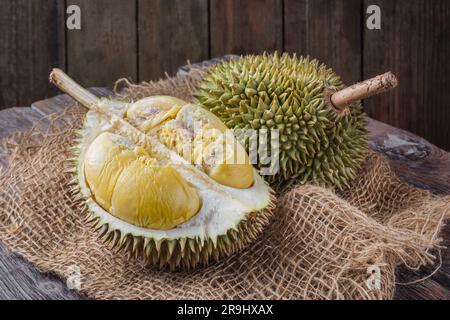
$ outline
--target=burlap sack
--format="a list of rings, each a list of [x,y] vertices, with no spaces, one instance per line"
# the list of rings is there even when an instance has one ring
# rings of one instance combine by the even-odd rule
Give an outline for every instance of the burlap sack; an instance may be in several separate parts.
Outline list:
[[[52,271],[66,278],[76,270],[81,273],[81,291],[91,298],[146,299],[388,299],[393,297],[395,289],[395,269],[400,263],[412,268],[435,262],[440,242],[438,235],[444,220],[450,213],[449,198],[440,198],[402,183],[390,169],[385,160],[370,152],[360,173],[352,184],[352,188],[339,194],[314,186],[298,186],[279,196],[277,210],[271,223],[260,238],[244,251],[208,267],[189,272],[184,271],[172,273],[143,265],[140,261],[128,260],[124,254],[112,251],[98,240],[95,232],[85,226],[82,221],[85,214],[83,204],[73,199],[68,186],[71,176],[65,172],[70,147],[73,143],[74,132],[80,125],[85,111],[75,106],[65,113],[52,115],[52,124],[43,131],[39,125],[24,134],[18,134],[2,141],[9,153],[10,167],[0,173],[0,241],[13,251],[23,256],[44,271]],[[199,75],[192,72],[188,75],[153,83],[145,83],[139,86],[129,86],[121,97],[135,99],[152,94],[168,94],[188,99]]]

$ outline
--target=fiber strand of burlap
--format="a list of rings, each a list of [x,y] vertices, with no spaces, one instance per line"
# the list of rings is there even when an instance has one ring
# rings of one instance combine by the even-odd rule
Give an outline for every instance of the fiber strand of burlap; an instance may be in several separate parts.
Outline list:
[[[127,258],[125,254],[113,251],[99,240],[95,232],[83,224],[85,207],[82,202],[74,199],[69,190],[71,175],[65,172],[76,130],[81,126],[85,111],[77,106],[70,106],[65,112],[51,115],[51,119],[44,119],[28,132],[14,135],[2,141],[3,149],[7,151],[10,165],[0,173],[0,241],[13,251],[21,255],[42,270],[54,272],[65,278],[72,276],[75,269],[81,273],[81,291],[91,298],[113,299],[391,299],[395,291],[395,268],[401,264],[415,270],[424,265],[435,263],[440,244],[439,232],[450,212],[449,197],[437,197],[428,192],[411,187],[399,180],[382,157],[370,152],[359,175],[351,184],[351,189],[338,193],[311,185],[298,186],[279,196],[277,209],[272,221],[259,239],[242,252],[209,266],[191,271],[180,271],[173,273],[144,265],[141,261]],[[127,84],[119,98],[134,100],[150,95],[165,94],[189,100],[200,76],[199,72],[193,71],[187,75],[140,85]],[[371,271],[379,275],[379,283],[372,278]]]

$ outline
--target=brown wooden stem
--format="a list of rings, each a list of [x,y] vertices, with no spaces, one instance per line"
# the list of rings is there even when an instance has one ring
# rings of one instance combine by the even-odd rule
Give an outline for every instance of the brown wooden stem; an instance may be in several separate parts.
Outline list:
[[[61,70],[55,67],[50,74],[49,78],[50,82],[56,86],[61,90],[73,98],[85,107],[91,109],[92,106],[101,100],[96,96],[81,86],[72,79],[65,73]]]
[[[334,108],[340,110],[344,110],[348,106],[357,101],[382,93],[390,90],[394,88],[398,85],[398,81],[395,75],[391,71],[348,87],[336,92],[332,93],[330,97],[330,101]]]

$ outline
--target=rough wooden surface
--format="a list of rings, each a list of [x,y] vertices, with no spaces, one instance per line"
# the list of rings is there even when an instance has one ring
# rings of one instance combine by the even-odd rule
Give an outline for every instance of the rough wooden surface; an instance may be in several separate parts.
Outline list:
[[[368,114],[375,119],[412,132],[425,138],[441,148],[450,151],[450,97],[446,89],[450,79],[450,1],[444,0],[170,0],[0,0],[0,109],[30,104],[34,101],[57,94],[55,88],[48,84],[46,77],[51,67],[59,66],[88,86],[110,86],[119,77],[129,77],[136,82],[160,79],[166,71],[171,75],[181,63],[198,61],[232,53],[243,54],[277,50],[291,52],[316,58],[333,68],[347,85],[392,69],[400,80],[401,86],[395,93],[374,98],[366,103]],[[65,9],[72,4],[80,5],[82,30],[66,30],[65,25]],[[369,30],[365,24],[369,16],[366,9],[371,5],[378,5],[381,11],[381,30]]]
[[[377,5],[381,8],[382,20],[381,30],[370,30],[364,29],[364,68],[363,73],[365,78],[371,77],[383,70],[392,70],[399,78],[401,85],[392,95],[382,95],[366,102],[366,109],[369,115],[386,123],[409,130],[431,141],[442,148],[450,151],[450,97],[448,93],[448,84],[450,80],[450,64],[448,60],[450,53],[450,1],[446,0],[425,1],[421,0],[364,0],[364,7],[371,5]]]
[[[86,86],[112,85],[117,78],[130,77],[133,81],[137,81],[137,52],[136,1],[110,0],[67,0],[67,6],[74,4],[80,6],[82,22],[81,30],[67,30],[67,48],[67,66],[66,71]]]
[[[425,140],[410,133],[379,122],[375,120],[369,119],[370,141],[370,147],[388,158],[393,168],[402,179],[416,186],[427,189],[439,194],[450,194],[450,154],[436,147]],[[68,290],[63,280],[55,276],[40,272],[32,265],[6,249],[0,245],[0,299],[85,299],[85,297],[76,292]],[[12,108],[0,111],[0,139],[14,132],[27,130],[45,115],[63,110],[67,106],[75,104],[73,100],[64,94],[53,98],[36,102],[29,108]],[[442,268],[430,278],[415,285],[397,285],[396,299],[450,299],[450,248],[442,251]],[[434,271],[435,266],[428,266],[417,272],[412,272],[404,268],[398,270],[398,282],[408,282],[425,277]],[[107,96],[111,94],[110,90],[103,88],[94,88],[90,91],[99,96]],[[446,226],[442,233],[446,246],[450,246],[450,226]],[[0,149],[0,166],[6,164]],[[188,71],[189,67],[184,67],[178,72],[182,73]],[[45,121],[39,121],[40,125],[45,126]]]
[[[208,0],[140,0],[138,3],[138,15],[139,63],[139,77],[145,80],[161,78],[165,76],[165,72],[173,76],[179,66],[184,64],[189,60],[192,62],[202,61],[209,58]]]
[[[347,84],[352,84],[361,80],[361,70],[362,62],[361,53],[362,31],[361,0],[284,0],[285,34],[284,39],[284,50],[288,52],[296,52],[302,54],[307,54],[330,66]]]
[[[278,0],[211,0],[210,11],[210,20],[211,56],[214,57],[229,53],[239,54],[248,53],[261,53],[265,51],[283,50],[283,8],[282,1]]]
[[[48,85],[47,74],[50,69],[57,66],[64,67],[64,29],[60,27],[60,14],[63,1],[55,0],[18,0],[14,1],[6,0],[0,0],[0,108],[13,105],[25,105],[31,102],[44,97],[49,97],[56,94],[57,90]]]
[[[86,298],[78,292],[69,290],[64,281],[52,274],[39,272],[34,266],[15,254],[9,251],[0,245],[0,300],[46,300],[50,299],[55,300],[78,300]]]

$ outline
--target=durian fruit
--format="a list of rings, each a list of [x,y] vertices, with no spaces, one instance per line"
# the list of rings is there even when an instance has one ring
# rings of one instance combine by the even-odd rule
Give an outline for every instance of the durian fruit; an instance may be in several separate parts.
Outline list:
[[[194,268],[237,252],[256,239],[268,223],[274,208],[274,198],[272,190],[251,165],[244,150],[231,134],[230,140],[222,138],[227,129],[217,117],[200,107],[172,97],[162,96],[150,97],[134,103],[126,103],[113,100],[99,99],[78,85],[60,70],[55,69],[50,76],[52,82],[90,109],[87,113],[75,147],[70,172],[74,173],[74,192],[80,200],[85,200],[88,214],[86,220],[111,247],[125,251],[130,257],[141,258],[147,262],[172,269],[181,268]],[[244,151],[243,162],[228,162],[229,158],[238,158],[240,151]],[[217,156],[224,145],[230,151],[222,158]],[[206,138],[201,140],[199,134],[204,134]],[[204,144],[205,149],[199,148],[199,144]]]
[[[250,55],[217,64],[210,69],[199,86],[197,98],[204,107],[215,114],[231,129],[235,129],[275,132],[270,130],[278,130],[278,145],[272,149],[279,154],[279,170],[266,178],[277,185],[286,186],[294,182],[303,184],[309,182],[319,185],[341,189],[348,186],[348,181],[355,176],[365,156],[368,146],[367,125],[361,103],[356,100],[390,89],[396,85],[396,78],[391,74],[387,74],[380,78],[375,78],[353,88],[344,89],[344,85],[338,76],[330,69],[316,60],[287,54],[280,55],[276,54]],[[271,148],[269,139],[269,146],[250,143],[249,135],[243,135],[241,141],[252,155],[259,148]]]

